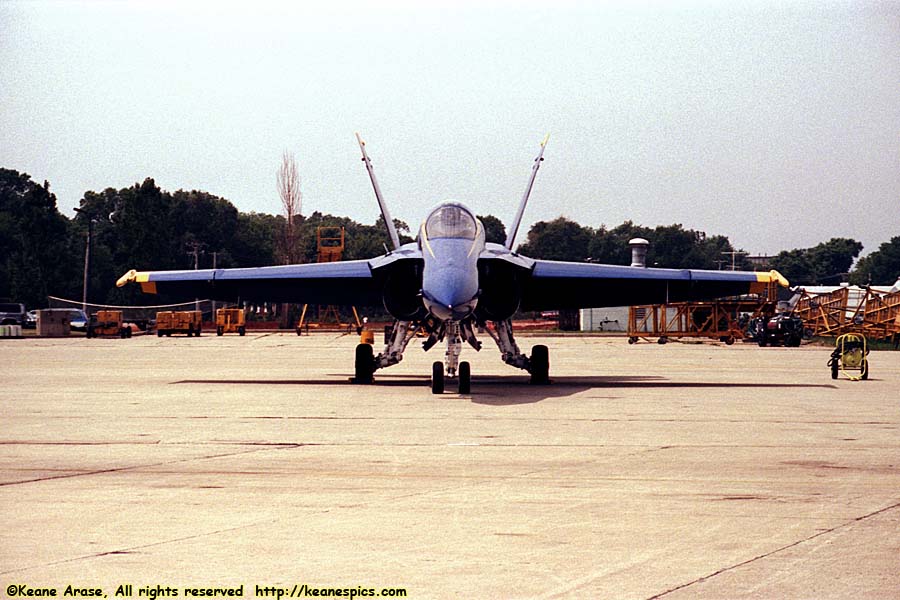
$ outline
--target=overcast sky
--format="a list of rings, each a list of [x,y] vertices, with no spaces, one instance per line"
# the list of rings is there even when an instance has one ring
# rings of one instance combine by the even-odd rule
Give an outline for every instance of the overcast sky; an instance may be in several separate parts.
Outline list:
[[[727,237],[753,255],[811,246],[836,236],[857,238],[869,253],[900,232],[900,2],[681,2],[677,3],[503,2],[340,2],[301,3],[27,2],[0,0],[0,166],[27,172],[37,181],[49,180],[64,213],[72,215],[85,191],[125,187],[152,176],[163,189],[201,189],[228,199],[242,211],[281,212],[274,178],[284,150],[295,153],[302,179],[303,214],[318,210],[372,223],[379,215],[353,133],[362,133],[393,216],[415,226],[437,202],[453,198],[510,223],[544,134],[551,135],[524,224],[565,216],[591,226],[615,226],[627,219],[648,226],[675,223]]]

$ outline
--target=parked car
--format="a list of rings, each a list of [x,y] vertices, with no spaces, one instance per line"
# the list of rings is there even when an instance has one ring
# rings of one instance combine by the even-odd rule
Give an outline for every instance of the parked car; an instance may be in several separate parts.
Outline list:
[[[83,310],[79,309],[66,309],[69,315],[70,328],[74,331],[80,331],[87,332],[89,321],[89,319]]]
[[[24,304],[16,303],[0,303],[0,324],[5,325],[17,325],[24,326],[26,318],[26,312]]]

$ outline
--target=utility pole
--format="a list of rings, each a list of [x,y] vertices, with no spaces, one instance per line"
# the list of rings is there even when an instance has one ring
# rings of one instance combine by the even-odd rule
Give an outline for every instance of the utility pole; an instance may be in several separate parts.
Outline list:
[[[199,262],[199,255],[204,244],[196,241],[192,241],[187,244],[189,250],[187,253],[188,256],[193,256],[194,264],[194,271],[198,270]],[[195,298],[195,310],[198,311],[200,310],[199,299]]]
[[[723,251],[720,253],[727,256],[731,256],[731,271],[736,271],[736,256],[746,254],[746,252],[742,251]]]
[[[211,303],[212,320],[215,321],[216,319],[216,301],[213,299]],[[217,267],[217,251],[213,251],[212,254],[213,259],[212,260],[212,267],[214,271]]]
[[[91,253],[93,230],[93,226],[95,219],[92,213],[80,208],[74,208],[75,211],[86,216],[88,220],[88,231],[86,241],[85,258],[84,262],[83,279],[82,311],[87,315],[87,306],[89,282]]]

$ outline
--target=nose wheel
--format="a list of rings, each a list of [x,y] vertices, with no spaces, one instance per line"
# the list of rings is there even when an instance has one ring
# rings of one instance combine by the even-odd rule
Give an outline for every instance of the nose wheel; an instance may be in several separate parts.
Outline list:
[[[464,361],[459,364],[458,379],[458,390],[460,394],[469,394],[471,390],[471,371],[470,362]]]
[[[469,394],[471,391],[471,368],[470,363],[466,361],[461,361],[458,366],[457,377],[458,393],[463,394]],[[433,394],[442,394],[445,390],[445,373],[444,364],[439,361],[435,361],[432,365],[431,390]]]

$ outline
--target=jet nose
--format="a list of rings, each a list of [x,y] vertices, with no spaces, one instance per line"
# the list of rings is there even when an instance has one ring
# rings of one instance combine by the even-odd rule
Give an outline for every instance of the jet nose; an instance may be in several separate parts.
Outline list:
[[[466,302],[455,305],[431,301],[426,299],[425,303],[429,311],[435,316],[442,320],[454,320],[458,321],[469,317],[474,311],[477,304],[477,299],[472,299]]]

